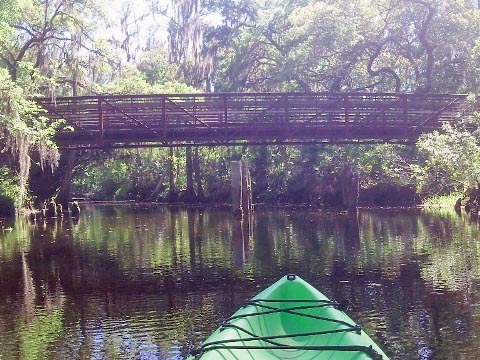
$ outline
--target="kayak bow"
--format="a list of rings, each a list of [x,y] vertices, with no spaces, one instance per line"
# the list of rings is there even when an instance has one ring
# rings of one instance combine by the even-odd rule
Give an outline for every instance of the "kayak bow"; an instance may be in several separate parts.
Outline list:
[[[308,283],[294,275],[288,274],[247,302],[227,320],[195,350],[187,360],[210,360],[217,359],[228,360],[249,359],[256,360],[285,359],[312,360],[316,359],[329,360],[388,360],[387,356],[354,321],[343,312],[341,304],[331,301]]]

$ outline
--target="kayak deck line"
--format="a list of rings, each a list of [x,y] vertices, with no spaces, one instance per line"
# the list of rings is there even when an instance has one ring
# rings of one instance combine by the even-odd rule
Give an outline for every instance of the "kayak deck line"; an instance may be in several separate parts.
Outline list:
[[[270,343],[279,344],[272,341],[270,341],[275,339],[290,338],[311,336],[320,335],[324,335],[345,332],[355,332],[360,333],[362,329],[358,326],[349,328],[340,329],[320,331],[300,333],[279,335],[259,336],[237,325],[231,324],[227,324],[223,327],[228,327],[236,329],[241,331],[253,337],[251,338],[234,339],[226,340],[216,341],[205,343],[204,346],[208,346],[216,344],[220,344],[230,342],[237,342],[241,341],[243,342],[247,341],[262,340]],[[278,345],[284,345],[283,343]]]
[[[260,340],[278,346],[287,346],[284,344],[276,342],[272,340],[280,339],[311,336],[332,334],[344,332],[361,332],[361,327],[348,328],[333,330],[322,331],[310,332],[291,334],[278,335],[264,336],[259,336],[239,326],[232,324],[226,324],[225,327],[233,328],[243,332],[251,336],[251,338],[231,339],[215,341],[205,343],[200,347],[206,348],[215,345],[222,345],[227,343],[240,342],[256,341]]]
[[[225,321],[228,322],[236,319],[243,318],[254,316],[265,315],[284,312],[291,314],[310,318],[320,320],[329,321],[352,327],[358,326],[341,320],[330,318],[309,314],[298,312],[295,310],[303,310],[319,308],[330,306],[334,307],[343,312],[343,311],[338,308],[339,303],[332,302],[326,303],[325,301],[321,301],[322,304],[318,305],[302,306],[298,306],[286,308],[279,308],[258,303],[265,300],[257,299],[253,299],[245,304],[250,304],[258,307],[270,309],[266,311],[232,316]],[[306,302],[305,300],[291,301],[293,300],[284,301],[280,300],[276,300],[273,302],[283,303],[302,302]]]
[[[291,346],[287,345],[269,346],[268,345],[262,346],[235,345],[229,346],[216,345],[204,349],[200,348],[191,352],[195,360],[199,360],[207,351],[218,350],[295,350],[318,351],[329,351],[352,352],[362,352],[370,356],[372,360],[382,360],[383,356],[376,351],[372,346],[350,345],[334,345],[330,346],[326,345],[313,346],[315,345],[305,346]]]
[[[287,275],[251,299],[246,301],[235,313],[225,320],[217,330],[199,346],[191,351],[189,360],[262,360],[284,359],[315,360],[329,359],[342,360],[388,360],[389,358],[345,312],[346,307],[343,302],[339,303],[331,300],[302,279],[293,275]]]
[[[236,329],[245,333],[251,336],[250,338],[228,339],[208,342],[203,344],[198,348],[190,352],[197,360],[206,352],[214,350],[226,350],[230,349],[245,350],[299,350],[322,351],[358,351],[363,352],[371,356],[372,360],[383,359],[382,355],[375,351],[372,346],[344,345],[313,345],[295,346],[279,343],[272,340],[300,337],[304,337],[331,334],[345,332],[354,332],[360,335],[361,331],[361,327],[341,320],[297,312],[297,310],[305,310],[325,307],[329,306],[334,307],[343,312],[340,308],[341,304],[327,300],[314,300],[310,299],[298,300],[287,299],[283,300],[271,299],[254,299],[245,302],[243,307],[252,306],[268,309],[267,311],[235,315],[230,317],[221,324],[220,331],[228,327]],[[341,329],[289,334],[280,335],[260,336],[241,327],[231,323],[231,321],[247,317],[268,315],[283,312],[295,315],[308,317],[318,320],[329,321],[346,326],[346,328]],[[316,303],[316,305],[311,305],[295,306],[284,308],[280,308],[263,304],[261,302],[274,303]],[[245,343],[252,341],[263,341],[271,345],[230,345],[228,344],[239,342]]]

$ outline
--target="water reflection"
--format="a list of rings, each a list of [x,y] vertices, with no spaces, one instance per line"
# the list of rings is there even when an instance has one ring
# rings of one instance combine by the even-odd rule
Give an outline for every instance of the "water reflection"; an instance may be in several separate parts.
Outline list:
[[[303,277],[331,297],[351,303],[349,311],[386,350],[395,359],[480,359],[480,304],[478,291],[480,275],[479,226],[451,211],[362,211],[354,216],[317,211],[258,211],[251,219],[235,220],[225,210],[183,209],[148,206],[113,207],[93,206],[84,210],[77,223],[68,218],[43,220],[32,224],[20,219],[11,225],[12,231],[0,231],[0,358],[119,358],[181,359],[245,300],[284,274],[293,272]]]

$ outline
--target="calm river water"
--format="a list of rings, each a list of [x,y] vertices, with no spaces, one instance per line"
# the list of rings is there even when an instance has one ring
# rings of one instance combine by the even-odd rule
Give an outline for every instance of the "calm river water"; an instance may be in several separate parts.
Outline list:
[[[360,210],[357,217],[316,210],[261,210],[256,212],[250,227],[233,219],[227,209],[189,210],[152,206],[84,206],[80,219],[50,219],[33,223],[21,219],[11,223],[0,223],[0,283],[0,359],[182,359],[243,302],[287,273],[296,273],[330,297],[351,302],[348,312],[394,359],[480,359],[480,226],[450,211],[418,210]]]

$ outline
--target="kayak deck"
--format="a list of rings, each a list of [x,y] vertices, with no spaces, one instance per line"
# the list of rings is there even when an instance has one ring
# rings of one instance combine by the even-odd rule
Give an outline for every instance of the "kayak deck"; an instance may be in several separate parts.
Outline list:
[[[199,348],[194,350],[188,360],[235,359],[254,359],[258,360],[279,359],[322,359],[349,360],[388,359],[381,349],[342,311],[340,304],[331,301],[309,284],[300,278],[293,275],[289,275],[282,278],[249,301],[221,325]]]

